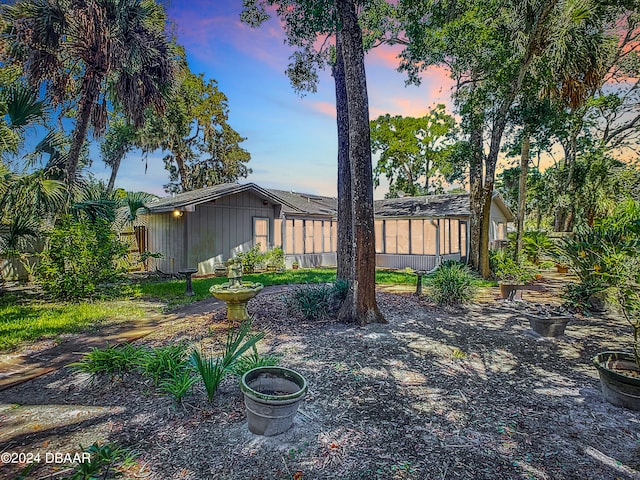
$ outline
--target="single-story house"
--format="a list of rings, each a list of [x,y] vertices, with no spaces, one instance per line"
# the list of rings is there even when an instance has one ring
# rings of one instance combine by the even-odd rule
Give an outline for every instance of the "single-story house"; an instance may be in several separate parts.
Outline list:
[[[283,248],[287,267],[296,259],[302,266],[330,266],[336,264],[337,237],[337,200],[330,197],[263,188],[253,183],[219,185],[163,198],[148,204],[149,211],[140,217],[137,224],[137,236],[148,252],[160,252],[163,257],[154,261],[155,268],[165,272],[174,272],[186,268],[197,268],[200,274],[212,273],[216,265],[257,244],[264,250],[275,246]],[[375,202],[376,261],[379,266],[398,268],[432,269],[444,258],[466,259],[468,240],[469,194],[446,194],[440,195],[381,200]],[[493,200],[491,212],[492,226],[490,241],[504,239],[506,235],[506,223],[513,220],[513,215],[497,194]]]

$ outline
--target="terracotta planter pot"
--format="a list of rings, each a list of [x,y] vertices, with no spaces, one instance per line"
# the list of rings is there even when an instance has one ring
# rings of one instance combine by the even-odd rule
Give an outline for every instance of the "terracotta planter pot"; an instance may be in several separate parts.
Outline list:
[[[571,318],[571,317],[563,315],[551,315],[547,316],[541,315],[537,315],[525,313],[524,315],[529,321],[532,330],[544,337],[556,337],[564,334],[565,329]]]
[[[564,265],[557,264],[556,266],[557,270],[558,273],[562,273],[564,274],[568,273],[568,267]]]
[[[501,298],[511,301],[518,300],[522,300],[522,291],[520,288],[523,286],[519,284],[515,284],[500,282],[499,284],[500,288]]]
[[[297,264],[293,264],[292,267],[293,270],[295,270],[299,269],[299,265]]]
[[[244,396],[249,430],[255,434],[269,436],[277,435],[286,431],[292,426],[294,417],[302,400],[305,396],[308,389],[307,383],[303,376],[292,370],[281,367],[259,367],[246,372],[242,377],[240,386]]]
[[[599,373],[604,399],[613,405],[633,410],[640,411],[640,377],[627,376],[619,372],[624,370],[640,375],[640,368],[636,365],[634,355],[629,353],[621,352],[611,352],[610,351],[600,353],[591,359]]]

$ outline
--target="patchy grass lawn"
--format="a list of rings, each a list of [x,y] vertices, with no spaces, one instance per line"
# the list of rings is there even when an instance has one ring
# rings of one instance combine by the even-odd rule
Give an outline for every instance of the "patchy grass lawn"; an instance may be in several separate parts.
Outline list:
[[[276,437],[259,437],[248,432],[245,407],[237,378],[225,377],[211,403],[201,382],[193,386],[180,406],[137,373],[91,379],[87,375],[65,368],[0,393],[0,452],[17,453],[80,452],[80,446],[116,444],[139,455],[122,468],[123,477],[153,480],[292,480],[417,480],[434,479],[515,480],[634,480],[640,477],[640,413],[612,406],[603,400],[599,380],[589,358],[599,351],[613,349],[630,340],[629,328],[621,319],[575,317],[562,338],[546,339],[533,334],[527,322],[503,301],[451,309],[438,308],[416,296],[378,293],[378,304],[389,323],[357,327],[330,321],[306,322],[289,315],[280,294],[262,294],[248,303],[255,330],[268,332],[259,345],[260,352],[279,357],[282,366],[299,371],[308,381],[309,389],[290,430]],[[213,356],[224,346],[227,324],[222,307],[212,312],[203,301],[201,312],[177,316],[134,345],[148,347],[170,346],[182,341]],[[63,478],[71,472],[61,465],[41,462],[25,479]],[[0,478],[14,478],[26,465],[8,464],[0,467]]]
[[[129,302],[117,301],[99,301],[75,303],[59,303],[32,299],[28,301],[20,300],[14,295],[8,295],[0,298],[0,350],[12,350],[24,343],[67,333],[73,333],[128,319],[142,317],[144,313],[143,309]]]

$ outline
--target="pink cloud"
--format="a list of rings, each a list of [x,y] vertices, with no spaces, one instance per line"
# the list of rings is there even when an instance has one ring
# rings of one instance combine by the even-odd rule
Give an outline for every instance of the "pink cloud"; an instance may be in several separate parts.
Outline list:
[[[316,111],[324,115],[334,118],[336,118],[336,109],[335,105],[329,102],[318,101],[318,102],[311,102],[311,108]]]

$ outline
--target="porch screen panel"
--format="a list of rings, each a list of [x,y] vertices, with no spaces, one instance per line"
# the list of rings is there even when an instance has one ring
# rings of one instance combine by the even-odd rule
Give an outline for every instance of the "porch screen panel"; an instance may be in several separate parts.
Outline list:
[[[331,223],[331,237],[332,251],[337,251],[337,222],[333,221]]]
[[[383,220],[375,220],[374,223],[375,248],[375,253],[384,253],[383,246],[384,245],[383,238]]]
[[[304,223],[305,240],[304,249],[304,253],[313,253],[313,221],[305,220]]]
[[[467,224],[465,223],[461,223],[460,226],[460,246],[462,256],[466,255],[467,249]]]
[[[323,253],[323,230],[322,221],[313,221],[313,232],[314,230],[313,239],[313,253]]]
[[[424,254],[424,233],[423,220],[419,219],[418,220],[414,219],[415,220],[411,220],[411,254],[422,255]]]
[[[273,245],[275,247],[282,247],[282,219],[274,219]]]
[[[497,235],[496,240],[505,240],[506,238],[506,224],[501,222],[500,221],[497,225]]]
[[[397,220],[397,254],[410,254],[410,224],[409,220]]]
[[[293,230],[294,234],[294,254],[304,254],[304,221],[296,219],[294,222]]]
[[[285,229],[286,249],[285,253],[289,254],[293,254],[295,252],[294,247],[294,220],[286,220],[285,225]]]
[[[323,224],[323,241],[324,251],[325,253],[330,252],[332,252],[331,239],[331,222],[329,221],[324,221]]]
[[[450,247],[451,253],[460,253],[459,225],[459,221],[454,219],[450,219]]]
[[[397,243],[396,239],[397,233],[397,220],[385,220],[385,253],[392,254],[397,254]]]
[[[437,220],[434,225],[431,220],[424,220],[424,254],[429,255],[436,255],[436,242],[438,230],[437,227]]]
[[[440,227],[440,254],[442,255],[450,253],[449,236],[449,219],[439,219]]]

